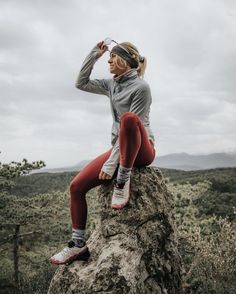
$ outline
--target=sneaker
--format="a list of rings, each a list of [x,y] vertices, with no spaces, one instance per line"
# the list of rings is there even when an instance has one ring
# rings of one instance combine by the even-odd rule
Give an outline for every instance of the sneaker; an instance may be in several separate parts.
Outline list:
[[[60,264],[69,264],[75,260],[88,260],[90,254],[87,246],[84,240],[82,245],[81,243],[81,247],[76,246],[76,243],[72,240],[68,242],[68,247],[66,247],[60,252],[56,254],[50,258],[51,263],[59,265]]]
[[[112,197],[112,200],[111,207],[117,209],[121,209],[128,203],[130,196],[130,177],[129,180],[123,184],[118,184],[116,180],[115,179],[114,189]]]

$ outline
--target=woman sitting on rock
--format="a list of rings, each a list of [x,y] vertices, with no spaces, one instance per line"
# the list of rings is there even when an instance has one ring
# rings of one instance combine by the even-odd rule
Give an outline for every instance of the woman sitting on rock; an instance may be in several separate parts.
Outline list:
[[[68,263],[76,259],[82,259],[88,252],[85,240],[85,232],[87,216],[87,212],[86,193],[91,189],[101,184],[105,181],[110,181],[114,179],[114,189],[110,206],[114,209],[122,209],[128,202],[130,195],[130,178],[132,167],[142,167],[150,165],[155,158],[154,137],[150,127],[149,118],[150,107],[152,100],[149,85],[142,79],[146,66],[146,58],[140,55],[138,49],[132,44],[128,42],[124,42],[119,44],[113,40],[108,38],[95,46],[85,60],[80,71],[76,84],[78,89],[92,93],[105,95],[109,98],[113,120],[111,136],[111,142],[112,148],[97,157],[88,164],[72,181],[70,187],[71,200],[70,204],[72,224],[72,238],[67,247],[57,254],[51,257],[51,262],[55,264],[61,264]],[[110,68],[110,73],[114,74],[113,79],[96,79],[90,80],[90,76],[94,65],[99,58],[107,51],[109,51],[108,46],[112,42],[117,43],[110,52],[110,56],[108,60]]]

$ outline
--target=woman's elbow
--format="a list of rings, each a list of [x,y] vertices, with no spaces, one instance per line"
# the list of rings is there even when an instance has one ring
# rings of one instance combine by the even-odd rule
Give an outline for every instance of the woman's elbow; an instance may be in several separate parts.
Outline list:
[[[84,88],[84,86],[81,82],[77,81],[76,80],[75,87],[78,89],[83,90]]]

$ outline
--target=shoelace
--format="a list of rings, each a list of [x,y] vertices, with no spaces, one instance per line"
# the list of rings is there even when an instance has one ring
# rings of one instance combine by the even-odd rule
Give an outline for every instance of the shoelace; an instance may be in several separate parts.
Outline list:
[[[115,196],[119,198],[125,198],[124,195],[124,188],[115,187]]]
[[[67,254],[70,250],[72,248],[67,247],[63,249],[61,253],[62,256],[63,254],[63,256]]]

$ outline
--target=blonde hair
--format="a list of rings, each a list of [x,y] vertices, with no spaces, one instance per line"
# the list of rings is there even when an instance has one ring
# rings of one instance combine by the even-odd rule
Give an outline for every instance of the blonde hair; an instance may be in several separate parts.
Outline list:
[[[135,59],[138,63],[137,72],[140,77],[143,77],[144,75],[147,63],[147,59],[144,57],[142,57],[142,61],[140,61],[140,57],[141,57],[138,50],[136,46],[129,42],[124,42],[119,44],[130,52],[133,59]],[[117,55],[114,61],[114,62],[117,67],[121,69],[126,69],[129,64],[128,63],[128,62],[121,57]]]

